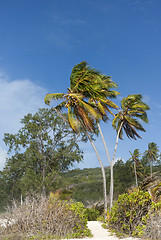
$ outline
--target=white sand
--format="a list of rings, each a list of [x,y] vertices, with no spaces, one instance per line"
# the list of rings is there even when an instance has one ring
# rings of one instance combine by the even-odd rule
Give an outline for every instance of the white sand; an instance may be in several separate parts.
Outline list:
[[[119,238],[111,234],[111,232],[106,229],[102,228],[102,223],[101,223],[97,221],[88,221],[88,227],[91,231],[93,235],[93,237],[91,238],[84,238],[80,240],[89,240],[87,239],[92,240],[120,240]],[[125,238],[121,240],[141,240],[137,238],[128,237],[130,238]],[[72,240],[79,240],[77,239],[69,239]]]
[[[93,237],[91,238],[85,237],[87,238],[81,238],[81,240],[120,240],[119,238],[114,235],[110,234],[112,233],[106,229],[102,228],[102,223],[97,221],[88,221],[88,227],[91,231],[93,235]],[[6,222],[8,222],[4,219],[0,219],[0,225],[5,227],[6,226]],[[130,238],[125,238],[121,240],[141,240],[137,238],[128,237]],[[76,239],[69,239],[72,240],[78,240],[78,238]],[[9,223],[12,224],[12,222]],[[65,238],[64,240],[66,240]]]

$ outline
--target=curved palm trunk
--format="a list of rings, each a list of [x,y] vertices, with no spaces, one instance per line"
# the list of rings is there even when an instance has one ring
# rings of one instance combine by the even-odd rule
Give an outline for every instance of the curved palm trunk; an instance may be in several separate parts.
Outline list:
[[[105,149],[107,156],[107,157],[109,161],[110,167],[111,165],[111,161],[109,153],[107,147],[103,134],[100,126],[99,122],[97,122],[97,125],[102,139]]]
[[[95,146],[91,137],[88,133],[89,132],[86,132],[92,146],[96,154],[101,168],[103,179],[103,187],[104,203],[104,216],[105,220],[107,217],[106,215],[107,211],[107,194],[106,183],[106,179],[105,170],[101,160],[98,152]]]
[[[152,162],[150,158],[149,157],[150,170],[150,176],[152,176]]]
[[[122,122],[118,131],[116,139],[115,147],[112,160],[111,167],[111,177],[110,192],[110,209],[112,208],[113,204],[113,194],[114,190],[112,189],[114,189],[114,185],[113,172],[113,167],[114,165],[116,152],[119,138],[119,136],[123,123],[124,122]]]
[[[136,187],[138,187],[137,175],[136,168],[136,163],[134,161],[134,169],[135,175]]]
[[[107,217],[106,212],[107,214],[107,194],[106,181],[106,177],[104,167],[101,160],[98,152],[94,144],[92,139],[86,130],[86,133],[94,150],[96,154],[100,165],[103,178],[103,187],[104,203],[104,219],[108,218]],[[63,116],[56,108],[55,110],[60,117],[67,123],[69,122],[63,117]]]

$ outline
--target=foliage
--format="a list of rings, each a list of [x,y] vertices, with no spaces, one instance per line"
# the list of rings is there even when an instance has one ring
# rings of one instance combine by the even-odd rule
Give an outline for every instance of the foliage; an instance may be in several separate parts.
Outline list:
[[[149,210],[151,206],[152,203],[151,198],[148,192],[144,192],[140,190],[136,190],[138,191],[133,192],[130,194],[126,194],[120,195],[118,199],[115,203],[110,213],[109,226],[111,229],[115,229],[117,232],[121,232],[123,234],[133,235],[137,235],[139,236],[143,234],[143,230],[147,219],[148,217]]]
[[[159,220],[161,215],[161,201],[157,202],[158,203],[153,202],[151,197],[149,193],[146,191],[138,190],[140,189],[136,188],[130,194],[126,194],[120,195],[118,199],[115,203],[109,214],[108,218],[109,220],[108,224],[110,228],[111,229],[115,231],[120,235],[122,235],[143,236],[150,239],[159,239],[160,235],[161,221]],[[155,227],[154,229],[154,225],[156,225]]]
[[[138,187],[138,177],[145,175],[141,172],[143,172],[143,167],[141,163],[139,158],[141,155],[140,151],[138,150],[140,149],[135,149],[133,153],[130,152],[132,151],[129,151],[131,155],[131,158],[128,160],[130,160],[132,164],[134,169],[135,179],[136,187]]]
[[[50,198],[43,197],[39,198],[26,198],[22,205],[18,205],[15,201],[13,206],[4,216],[7,220],[6,227],[0,227],[0,237],[10,235],[16,232],[17,236],[22,236],[21,235],[30,237],[35,236],[43,235],[45,236],[49,235],[55,237],[78,237],[87,236],[91,234],[87,228],[87,219],[85,215],[85,209],[82,203],[77,202],[75,203],[71,201],[63,201],[57,198],[55,195],[51,194]],[[10,221],[13,224],[9,224]]]
[[[100,212],[94,208],[86,208],[85,210],[85,214],[87,217],[88,221],[96,221],[100,214]]]
[[[117,84],[112,81],[111,77],[107,76],[92,68],[88,64],[84,61],[73,67],[70,78],[70,86],[67,93],[59,93],[47,94],[44,99],[45,103],[49,105],[52,99],[58,100],[59,99],[64,100],[54,108],[59,111],[66,107],[68,110],[68,120],[71,127],[74,131],[79,131],[82,125],[84,126],[87,131],[91,132],[95,132],[96,126],[96,122],[106,116],[105,111],[112,113],[108,108],[117,108],[117,105],[107,98],[116,97],[119,93],[113,89],[117,87]]]
[[[119,195],[125,193],[129,187],[133,185],[134,184],[134,180],[131,166],[131,163],[128,161],[127,160],[125,164],[122,159],[120,159],[115,163],[114,168],[114,199],[117,199]]]
[[[156,143],[152,142],[148,144],[148,151],[147,149],[144,153],[144,157],[143,155],[144,162],[148,162],[150,166],[150,172],[152,176],[152,167],[153,163],[158,162],[159,154],[159,149]]]
[[[76,201],[81,201],[86,206],[92,205],[96,203],[101,201],[102,202],[103,197],[102,184],[102,180],[101,169],[99,168],[88,168],[84,169],[75,169],[61,174],[60,187],[61,188],[65,188],[72,191],[72,198]],[[109,168],[106,168],[106,176],[109,176]],[[110,182],[107,182],[108,187]],[[106,191],[109,192],[109,187]]]
[[[113,126],[116,130],[119,135],[119,138],[122,139],[123,131],[124,130],[128,138],[132,139],[141,138],[139,134],[138,135],[137,130],[144,131],[145,133],[145,130],[141,124],[137,119],[141,120],[146,123],[148,123],[147,113],[146,111],[150,109],[149,106],[142,101],[142,95],[140,94],[134,94],[127,97],[126,97],[121,100],[121,111],[118,112],[115,116],[112,123]]]
[[[21,121],[23,126],[16,135],[5,133],[4,141],[8,147],[12,155],[7,161],[6,165],[2,173],[3,180],[6,184],[6,192],[10,195],[10,199],[20,197],[21,193],[24,197],[27,194],[35,192],[45,194],[52,190],[56,190],[60,177],[60,173],[65,171],[76,162],[80,162],[82,160],[83,154],[78,145],[76,140],[79,136],[79,140],[81,140],[81,135],[75,134],[67,124],[55,113],[54,109],[39,109],[38,113],[26,115]]]

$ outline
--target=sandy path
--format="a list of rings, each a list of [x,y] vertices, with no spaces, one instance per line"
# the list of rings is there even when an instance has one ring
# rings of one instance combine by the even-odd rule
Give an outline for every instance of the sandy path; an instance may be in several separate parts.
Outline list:
[[[111,233],[106,229],[102,228],[102,223],[101,223],[97,221],[89,221],[88,223],[88,227],[91,231],[93,235],[93,237],[91,238],[84,238],[80,240],[89,240],[87,239],[92,240],[120,240],[120,239],[113,235],[111,235]],[[140,240],[140,239],[129,237],[130,238],[125,238],[121,240]],[[72,240],[79,240],[77,239],[69,239]]]
[[[97,221],[88,221],[88,227],[91,231],[93,235],[93,237],[91,238],[85,237],[87,238],[83,238],[80,240],[120,240],[120,239],[113,235],[111,235],[110,231],[109,231],[106,229],[102,228],[102,223]],[[6,221],[4,219],[0,219],[0,225],[5,226]],[[130,238],[125,238],[121,240],[140,240],[140,239],[129,237]],[[78,238],[76,239],[68,239],[69,240],[79,240]],[[67,239],[63,239],[63,240],[67,240]]]

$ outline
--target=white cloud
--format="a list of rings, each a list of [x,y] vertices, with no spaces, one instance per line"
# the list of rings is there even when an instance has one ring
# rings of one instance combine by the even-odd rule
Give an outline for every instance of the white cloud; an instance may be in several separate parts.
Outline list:
[[[0,71],[0,126],[1,129],[0,134],[0,169],[2,169],[2,166],[5,161],[6,153],[6,152],[3,141],[3,137],[5,132],[10,133],[16,133],[20,127],[20,119],[22,119],[25,114],[37,112],[38,108],[45,107],[44,101],[44,97],[47,92],[48,91],[34,83],[30,80],[29,79],[25,79],[11,80],[1,69]]]

